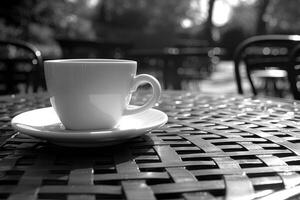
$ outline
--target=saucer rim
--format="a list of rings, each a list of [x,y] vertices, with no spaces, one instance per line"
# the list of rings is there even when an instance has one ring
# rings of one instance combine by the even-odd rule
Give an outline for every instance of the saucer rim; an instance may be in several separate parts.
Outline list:
[[[17,115],[11,120],[11,124],[13,128],[21,133],[40,139],[47,140],[52,143],[55,143],[61,146],[74,146],[78,147],[78,142],[82,143],[82,146],[86,146],[92,143],[96,146],[109,146],[103,142],[120,143],[129,139],[143,135],[155,128],[159,128],[168,122],[168,116],[164,112],[157,109],[152,108],[143,112],[138,114],[144,114],[156,112],[154,113],[162,118],[155,123],[150,126],[146,126],[139,128],[119,129],[97,130],[87,130],[77,131],[67,129],[53,130],[45,130],[42,128],[34,127],[34,129],[30,129],[30,125],[19,122],[19,118],[23,117],[30,112],[34,112],[38,110],[53,109],[52,107],[45,107],[27,111]],[[135,117],[133,115],[128,117]],[[71,132],[73,134],[67,134]],[[74,145],[71,144],[74,143]]]

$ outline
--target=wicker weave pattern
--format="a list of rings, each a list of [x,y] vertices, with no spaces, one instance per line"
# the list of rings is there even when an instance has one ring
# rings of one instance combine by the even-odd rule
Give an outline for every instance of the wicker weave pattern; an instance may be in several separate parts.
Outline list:
[[[166,125],[143,136],[129,141],[121,145],[103,148],[85,149],[75,149],[59,147],[37,139],[16,132],[10,128],[10,119],[18,113],[35,108],[49,106],[48,100],[45,95],[40,95],[20,97],[8,97],[0,99],[0,140],[1,144],[0,155],[0,199],[85,199],[89,200],[100,199],[252,199],[264,197],[274,199],[274,196],[285,198],[295,195],[299,191],[300,177],[300,119],[298,102],[283,101],[230,96],[208,96],[183,92],[165,92],[158,107],[169,115],[169,121]],[[137,97],[133,100],[137,104],[142,103],[146,98]]]

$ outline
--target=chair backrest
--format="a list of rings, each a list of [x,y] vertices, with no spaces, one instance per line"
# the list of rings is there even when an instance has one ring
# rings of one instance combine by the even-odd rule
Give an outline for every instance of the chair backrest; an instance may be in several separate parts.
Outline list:
[[[0,93],[5,94],[14,93],[18,92],[17,85],[23,83],[27,92],[30,85],[33,89],[33,91],[37,91],[37,90],[40,85],[44,85],[42,77],[43,77],[42,71],[43,69],[43,59],[40,51],[33,45],[27,42],[22,41],[18,40],[0,40],[0,82],[1,86],[0,89]]]
[[[247,39],[240,44],[238,46],[235,51],[234,56],[235,74],[237,87],[239,95],[244,93],[242,85],[240,65],[242,61],[245,63],[246,69],[246,75],[249,81],[253,94],[256,95],[257,93],[251,74],[252,70],[265,69],[271,67],[275,67],[287,71],[289,67],[289,54],[296,45],[300,43],[300,35],[257,35],[259,36],[254,36]]]
[[[296,46],[295,46],[293,50],[291,51],[290,56],[290,66],[288,70],[288,76],[290,84],[291,91],[294,97],[294,99],[299,100],[300,100],[300,92],[298,88],[299,86],[300,67],[300,44]]]

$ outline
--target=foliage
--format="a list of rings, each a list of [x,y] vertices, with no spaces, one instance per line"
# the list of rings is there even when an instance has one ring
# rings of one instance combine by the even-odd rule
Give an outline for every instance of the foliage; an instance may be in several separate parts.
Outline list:
[[[136,43],[146,43],[145,38],[152,40],[152,44],[156,43],[156,39],[159,39],[161,43],[165,44],[176,38],[182,29],[179,23],[185,18],[189,18],[191,14],[190,6],[191,0],[184,0],[186,1],[178,0],[126,0],[128,1],[120,0],[103,0],[101,4],[96,8],[97,12],[94,18],[94,26],[99,37],[112,39],[119,38],[126,38],[133,41],[140,41]]]
[[[89,21],[86,16],[82,17],[83,13],[87,13],[83,8],[84,0],[79,1],[75,4],[70,3],[65,0],[53,0],[49,1],[45,0],[28,0],[24,1],[20,0],[5,0],[1,2],[0,13],[1,25],[8,28],[6,30],[15,29],[18,34],[14,34],[10,31],[7,31],[2,29],[0,33],[1,37],[8,38],[15,37],[26,40],[47,43],[52,38],[62,35],[70,37],[92,38],[95,36],[91,25],[90,19]],[[81,26],[79,29],[77,25]]]
[[[263,24],[262,33],[299,33],[300,29],[300,11],[298,7],[300,0],[253,0],[249,1],[243,0],[238,1],[235,5],[229,0],[111,0],[98,0],[97,7],[88,7],[89,0],[2,0],[0,10],[0,38],[18,38],[40,44],[54,44],[56,38],[82,39],[91,40],[95,39],[116,40],[121,39],[131,41],[149,47],[153,46],[157,47],[169,45],[177,39],[181,37],[197,39],[208,39],[210,34],[219,32],[220,41],[232,51],[240,41],[249,36],[256,34],[259,26]],[[224,1],[231,5],[233,9],[231,21],[222,27],[214,27],[209,18],[209,7],[203,7],[205,2],[209,5],[217,1]],[[182,27],[182,20],[190,21],[192,27]],[[261,5],[267,5],[266,11]],[[210,31],[213,27],[215,31]]]
[[[290,33],[299,34],[300,30],[300,12],[299,8],[300,0],[288,0],[290,1],[282,0],[271,0],[270,4],[264,17],[264,19],[266,22],[268,26],[268,32],[273,33]]]

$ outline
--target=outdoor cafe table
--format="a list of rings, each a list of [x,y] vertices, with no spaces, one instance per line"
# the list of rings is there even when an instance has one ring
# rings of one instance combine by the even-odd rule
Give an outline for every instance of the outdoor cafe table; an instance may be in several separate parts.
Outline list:
[[[179,48],[169,47],[170,48],[158,49],[134,49],[127,52],[129,58],[138,61],[139,68],[147,68],[148,64],[144,64],[148,59],[153,60],[157,62],[161,61],[159,65],[158,63],[155,68],[158,70],[158,66],[162,64],[161,68],[162,72],[162,78],[163,84],[165,89],[170,89],[178,90],[182,89],[181,84],[182,79],[187,79],[187,80],[195,78],[199,80],[204,77],[201,76],[208,76],[208,74],[212,69],[212,61],[214,57],[224,55],[224,50],[218,47]],[[184,72],[189,70],[186,69],[190,67],[197,69],[196,72],[194,69],[192,74],[184,76],[179,73],[179,68],[185,68]],[[199,61],[197,64],[189,64],[185,67],[184,61],[188,61],[188,58],[193,58]]]
[[[46,94],[40,94],[20,96],[8,96],[0,98],[0,140],[1,144],[0,153],[0,199],[137,199],[252,199],[259,198],[274,199],[295,198],[300,191],[300,119],[299,102],[280,99],[252,98],[244,96],[226,95],[212,95],[179,91],[164,91],[159,105],[155,108],[165,112],[170,119],[167,124],[142,136],[117,146],[89,149],[60,147],[47,142],[27,136],[12,129],[10,123],[11,118],[20,113],[29,110],[49,106],[49,102]],[[137,95],[132,101],[137,104],[141,104],[147,96]]]

